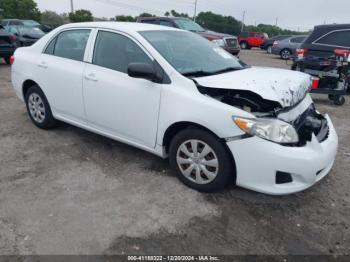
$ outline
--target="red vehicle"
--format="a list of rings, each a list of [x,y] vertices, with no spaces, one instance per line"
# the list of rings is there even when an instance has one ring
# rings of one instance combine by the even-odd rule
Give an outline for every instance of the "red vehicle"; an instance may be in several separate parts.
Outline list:
[[[238,39],[241,49],[250,49],[253,47],[259,47],[265,44],[265,43],[268,39],[269,38],[267,34],[262,32],[243,32],[239,35]]]

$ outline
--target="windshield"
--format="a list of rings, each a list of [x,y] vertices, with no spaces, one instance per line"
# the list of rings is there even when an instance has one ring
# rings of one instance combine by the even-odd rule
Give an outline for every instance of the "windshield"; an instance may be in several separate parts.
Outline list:
[[[191,32],[179,31],[172,31],[145,31],[140,33],[177,71],[186,76],[202,76],[222,73],[228,71],[239,70],[245,68],[244,64],[234,56],[230,54],[221,48],[200,36]]]
[[[36,27],[41,25],[37,22],[32,20],[22,20],[22,21],[25,26],[32,27]]]
[[[34,38],[41,38],[41,37],[46,34],[41,30],[38,28],[33,27],[17,26],[10,26],[6,29],[11,33],[16,34],[22,36]]]
[[[194,32],[202,32],[206,31],[199,25],[191,20],[187,19],[176,19],[174,20],[178,27],[181,29]]]

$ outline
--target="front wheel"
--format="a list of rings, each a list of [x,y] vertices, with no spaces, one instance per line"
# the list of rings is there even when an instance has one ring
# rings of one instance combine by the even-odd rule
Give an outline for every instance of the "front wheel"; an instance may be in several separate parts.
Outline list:
[[[191,129],[186,129],[178,133],[171,142],[169,150],[169,159],[171,167],[176,173],[178,177],[185,185],[202,192],[212,192],[220,190],[226,187],[230,181],[234,181],[235,174],[235,170],[232,156],[223,143],[216,137],[210,133],[200,129],[190,128]]]
[[[51,129],[56,125],[56,121],[53,116],[51,110],[50,106],[45,95],[41,89],[37,85],[33,85],[35,86],[30,87],[26,93],[25,96],[26,105],[29,116],[34,124],[38,127],[42,129]]]

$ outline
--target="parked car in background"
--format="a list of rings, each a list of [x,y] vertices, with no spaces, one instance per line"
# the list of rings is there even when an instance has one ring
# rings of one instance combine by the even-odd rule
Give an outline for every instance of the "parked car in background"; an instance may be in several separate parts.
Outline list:
[[[54,128],[57,119],[150,152],[163,158],[169,158],[170,165],[183,183],[196,190],[208,192],[216,191],[235,183],[239,186],[264,193],[276,195],[295,193],[306,189],[326,177],[332,168],[337,152],[338,138],[330,117],[318,113],[308,92],[312,85],[312,78],[304,73],[272,68],[251,67],[198,35],[180,29],[146,24],[102,22],[71,24],[59,27],[41,39],[33,46],[17,49],[12,60],[12,82],[17,96],[26,103],[28,115],[35,126],[44,129]]]
[[[240,51],[240,47],[239,46],[237,37],[231,35],[219,33],[211,31],[206,30],[198,24],[191,20],[186,18],[174,17],[139,17],[136,22],[160,25],[177,28],[189,31],[196,33],[209,40],[213,42],[224,49],[230,53],[234,55],[238,55]]]
[[[307,36],[294,36],[278,41],[275,40],[272,47],[272,54],[278,55],[283,59],[285,60],[290,58],[290,56],[294,54],[296,50],[300,47],[301,43],[305,40]]]
[[[350,50],[350,24],[332,24],[330,25],[320,25],[315,27],[313,31],[305,40],[299,47],[303,52],[303,54],[306,58],[305,63],[306,69],[313,69],[320,70],[320,63],[318,63],[316,59],[307,59],[308,57],[313,58],[317,57],[322,58],[327,58],[334,55],[335,49],[345,49]]]
[[[268,54],[271,54],[272,52],[272,47],[274,42],[276,41],[280,41],[288,38],[292,36],[288,35],[276,35],[278,36],[274,36],[268,39],[264,44],[260,46],[261,49],[266,50]]]
[[[259,47],[265,44],[265,43],[268,39],[268,34],[261,32],[243,32],[239,35],[238,39],[241,49],[250,49],[253,47]]]
[[[3,26],[1,24],[0,26],[0,58],[3,58],[7,64],[10,64],[10,58],[13,54],[16,49],[17,46],[16,41],[16,36],[7,32]]]
[[[0,21],[2,22],[1,23],[4,27],[13,26],[22,26],[29,27],[38,28],[41,30],[46,33],[50,32],[52,29],[52,27],[38,23],[37,21],[32,20],[28,20],[10,19],[4,19]]]
[[[46,34],[38,28],[34,27],[18,26],[8,26],[6,27],[5,27],[8,32],[15,35],[16,36],[17,46],[20,47],[26,46],[30,46],[36,42],[38,40]]]

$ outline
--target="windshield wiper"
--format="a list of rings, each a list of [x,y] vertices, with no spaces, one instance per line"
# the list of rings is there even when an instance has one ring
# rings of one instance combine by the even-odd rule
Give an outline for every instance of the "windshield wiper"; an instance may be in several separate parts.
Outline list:
[[[244,69],[245,68],[237,67],[227,67],[229,68],[225,68],[211,73],[213,75],[220,74],[228,72],[240,70]]]
[[[196,71],[185,72],[181,74],[187,77],[189,77],[193,76],[191,77],[207,76],[212,75],[213,73],[208,71],[198,70]]]

